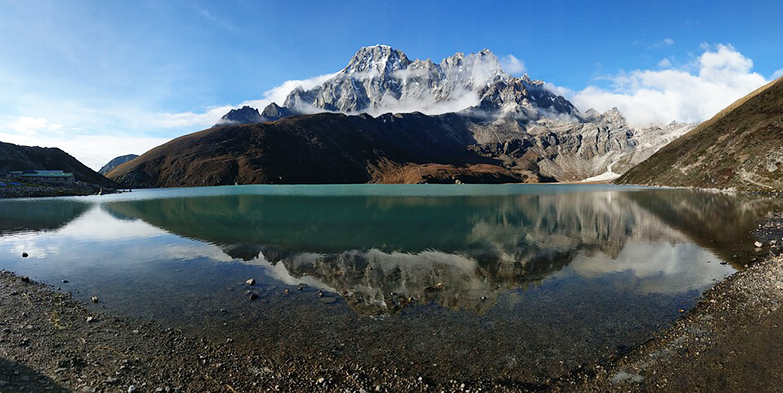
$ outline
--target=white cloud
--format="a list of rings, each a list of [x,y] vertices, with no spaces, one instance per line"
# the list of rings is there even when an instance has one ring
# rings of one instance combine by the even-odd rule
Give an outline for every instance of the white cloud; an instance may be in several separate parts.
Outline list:
[[[614,88],[609,91],[592,85],[569,96],[570,100],[582,111],[592,108],[602,112],[615,107],[619,108],[631,125],[638,126],[646,126],[652,124],[664,124],[672,121],[689,122],[700,122],[708,119],[724,108],[767,82],[763,76],[751,71],[754,63],[730,45],[717,44],[714,48],[709,46],[703,47],[705,51],[694,63],[681,69],[649,70],[636,70],[629,73],[621,73],[610,78],[614,84]]]
[[[165,113],[153,115],[150,126],[165,128],[205,128],[210,127],[218,122],[222,116],[233,109],[241,108],[243,106],[250,106],[261,111],[268,105],[274,102],[282,107],[288,94],[297,87],[301,87],[306,90],[310,89],[321,84],[336,74],[326,74],[303,80],[289,80],[263,93],[263,98],[254,100],[248,100],[234,106],[229,105],[209,108],[208,110],[202,113],[197,113],[192,111],[177,113]]]
[[[239,105],[248,105],[257,108],[261,111],[265,107],[273,102],[283,107],[286,97],[290,92],[300,86],[303,90],[308,90],[322,84],[336,75],[336,73],[332,74],[326,74],[303,80],[289,80],[263,93],[263,98],[255,100],[246,101]]]
[[[62,124],[54,124],[44,118],[23,117],[10,124],[10,128],[23,135],[35,135],[42,131],[57,132],[62,129]]]
[[[777,79],[783,76],[783,68],[777,70],[772,74],[771,79],[773,80]]]
[[[141,154],[168,141],[168,138],[160,138],[123,135],[78,135],[71,132],[62,133],[14,134],[0,132],[0,141],[28,146],[56,147],[72,155],[85,165],[97,171],[110,160],[118,156],[129,154]]]
[[[524,62],[518,59],[510,54],[500,59],[500,64],[503,70],[507,73],[511,75],[515,75],[520,74],[526,71],[526,66],[525,68]]]
[[[152,121],[152,125],[157,127],[168,128],[193,127],[210,127],[216,123],[225,114],[236,107],[230,106],[221,106],[212,108],[203,113],[195,113],[191,111],[180,113],[165,113],[156,115]]]
[[[669,59],[665,58],[661,60],[660,60],[658,64],[659,67],[662,68],[671,68],[672,66],[672,64]]]
[[[665,46],[670,46],[674,44],[674,40],[673,40],[670,38],[665,38],[661,43]]]

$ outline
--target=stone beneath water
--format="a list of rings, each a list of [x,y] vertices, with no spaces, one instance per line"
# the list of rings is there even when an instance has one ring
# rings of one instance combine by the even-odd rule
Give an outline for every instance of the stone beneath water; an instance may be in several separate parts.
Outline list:
[[[255,279],[251,279],[253,278],[246,280],[246,284],[250,286],[254,286],[256,282]]]

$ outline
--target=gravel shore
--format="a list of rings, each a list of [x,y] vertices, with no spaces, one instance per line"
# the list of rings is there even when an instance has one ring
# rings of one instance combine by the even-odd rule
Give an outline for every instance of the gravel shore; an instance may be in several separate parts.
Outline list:
[[[706,292],[697,306],[667,330],[617,359],[610,359],[572,372],[569,376],[534,385],[487,376],[485,380],[427,379],[389,365],[369,368],[358,364],[332,363],[328,356],[302,347],[300,355],[282,360],[266,356],[263,348],[247,348],[231,340],[192,336],[156,323],[117,318],[94,312],[68,295],[9,272],[0,272],[0,391],[151,392],[182,391],[192,392],[319,391],[351,392],[374,391],[636,391],[779,391],[783,383],[783,328],[783,308],[783,258],[770,254],[778,248],[768,240],[760,247],[759,255],[770,255],[727,279]],[[765,239],[780,238],[778,231],[766,230]]]

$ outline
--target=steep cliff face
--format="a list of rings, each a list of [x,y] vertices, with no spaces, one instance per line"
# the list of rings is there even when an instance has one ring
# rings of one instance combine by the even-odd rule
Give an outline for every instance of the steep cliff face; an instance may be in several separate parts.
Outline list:
[[[778,79],[736,102],[686,135],[668,145],[618,179],[618,183],[633,184],[719,188],[770,191],[783,189],[783,79]]]

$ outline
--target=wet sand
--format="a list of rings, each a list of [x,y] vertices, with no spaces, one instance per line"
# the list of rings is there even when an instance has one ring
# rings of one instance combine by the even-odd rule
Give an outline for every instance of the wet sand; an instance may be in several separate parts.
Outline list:
[[[192,335],[157,324],[90,311],[89,307],[50,287],[7,272],[0,273],[0,391],[154,392],[159,391],[227,392],[282,391],[585,391],[779,391],[783,383],[783,310],[783,257],[770,256],[735,274],[706,292],[696,307],[676,322],[674,326],[617,359],[610,359],[572,371],[568,376],[534,384],[489,375],[481,379],[422,379],[410,368],[389,363],[376,367],[347,362],[334,363],[328,355],[304,347],[299,354],[283,359],[267,356],[264,348],[242,346],[230,339]],[[771,231],[758,237],[780,239],[779,232]],[[766,240],[758,255],[768,254],[771,248]]]

